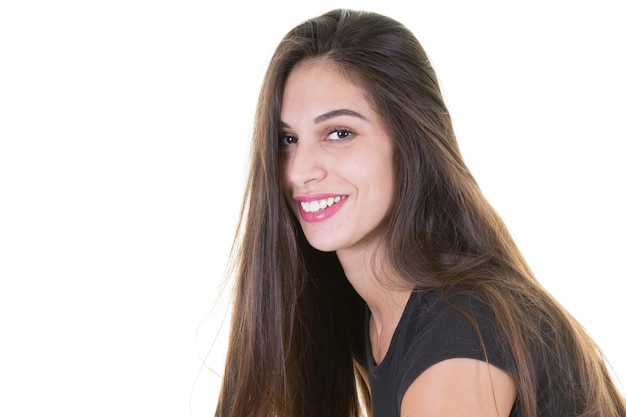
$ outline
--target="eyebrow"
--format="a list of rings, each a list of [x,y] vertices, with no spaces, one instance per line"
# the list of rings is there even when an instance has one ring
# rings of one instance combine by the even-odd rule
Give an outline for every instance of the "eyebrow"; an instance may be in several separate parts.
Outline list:
[[[348,109],[339,109],[335,110],[331,110],[318,116],[314,119],[314,123],[318,124],[330,119],[342,116],[349,116],[359,118],[366,121],[370,121],[366,117],[355,111]],[[280,125],[282,127],[288,127],[290,126],[286,123],[281,120]]]
[[[350,116],[359,118],[368,121],[365,117],[359,113],[352,110],[346,109],[339,109],[337,110],[333,110],[316,117],[313,121],[317,124],[336,117],[345,116]]]

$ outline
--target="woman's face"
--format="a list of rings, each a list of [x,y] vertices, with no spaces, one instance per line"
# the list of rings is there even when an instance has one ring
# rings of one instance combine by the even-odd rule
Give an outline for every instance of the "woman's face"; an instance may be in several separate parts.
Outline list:
[[[392,142],[378,114],[371,106],[362,89],[344,76],[330,62],[314,61],[297,66],[287,78],[280,117],[282,132],[279,139],[281,155],[281,181],[287,200],[297,217],[310,244],[321,251],[336,251],[363,250],[378,239],[391,207],[393,196]]]

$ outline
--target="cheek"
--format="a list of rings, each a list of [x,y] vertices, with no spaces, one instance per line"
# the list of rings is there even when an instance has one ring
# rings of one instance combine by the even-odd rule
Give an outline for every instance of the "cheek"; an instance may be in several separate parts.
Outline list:
[[[387,215],[391,206],[392,206],[395,194],[395,175],[391,158],[386,158],[379,160],[379,163],[372,166],[370,182],[372,185],[373,198],[377,207]]]
[[[290,184],[289,179],[287,173],[289,170],[289,160],[286,155],[281,155],[279,158],[278,170],[280,186],[283,193],[286,195],[289,193]]]
[[[297,209],[296,202],[292,199],[293,193],[291,183],[288,176],[289,168],[289,159],[284,156],[281,156],[278,168],[279,170],[279,184],[281,192],[289,209],[296,215]]]
[[[342,167],[342,172],[355,178],[359,178],[363,182],[371,184],[371,187],[382,195],[386,195],[386,191],[394,185],[394,177],[393,162],[391,157],[382,151],[373,150],[373,152],[354,159],[348,164]]]

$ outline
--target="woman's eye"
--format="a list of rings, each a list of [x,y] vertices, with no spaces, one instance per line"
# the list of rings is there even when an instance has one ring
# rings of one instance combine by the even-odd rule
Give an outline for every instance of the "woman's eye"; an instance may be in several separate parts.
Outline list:
[[[354,134],[353,132],[347,129],[336,129],[332,131],[331,131],[329,135],[328,134],[328,139],[332,141],[340,141],[348,139]]]
[[[284,136],[279,139],[279,145],[282,146],[288,146],[294,144],[295,144],[299,141],[298,140],[296,137],[292,136]]]

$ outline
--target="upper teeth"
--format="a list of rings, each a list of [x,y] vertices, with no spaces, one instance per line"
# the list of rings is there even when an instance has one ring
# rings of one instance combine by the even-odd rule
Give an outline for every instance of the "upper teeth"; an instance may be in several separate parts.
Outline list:
[[[326,209],[326,208],[331,206],[336,203],[346,198],[346,196],[338,196],[336,197],[332,197],[325,199],[313,201],[308,202],[304,201],[300,203],[302,208],[306,212],[315,212]]]

